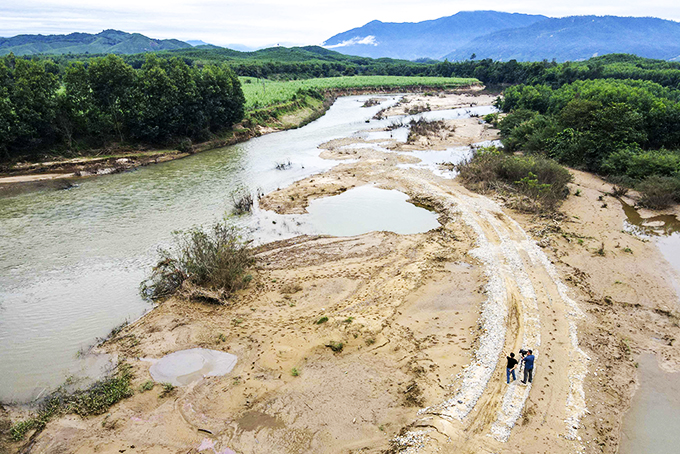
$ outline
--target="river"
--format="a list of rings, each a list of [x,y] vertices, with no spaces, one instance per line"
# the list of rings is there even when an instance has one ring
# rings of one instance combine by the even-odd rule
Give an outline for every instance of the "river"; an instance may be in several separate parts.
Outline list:
[[[138,287],[154,262],[158,248],[171,243],[172,232],[219,219],[232,208],[231,194],[241,188],[266,193],[339,164],[319,157],[318,145],[333,139],[360,135],[362,131],[387,125],[395,119],[365,122],[381,109],[396,102],[400,97],[381,96],[381,105],[369,108],[360,107],[369,96],[340,97],[323,117],[302,128],[266,135],[241,144],[201,153],[179,160],[141,168],[125,173],[75,181],[77,186],[68,190],[34,192],[0,199],[0,378],[0,401],[21,401],[35,398],[73,374],[98,376],[110,365],[106,358],[80,354],[122,322],[135,320],[153,307],[138,294]],[[304,233],[330,233],[312,222],[270,222],[279,216],[267,211],[238,220],[260,243]],[[482,115],[494,110],[490,107],[424,113],[428,119],[465,117],[472,112]],[[290,167],[277,171],[277,164],[290,161]]]

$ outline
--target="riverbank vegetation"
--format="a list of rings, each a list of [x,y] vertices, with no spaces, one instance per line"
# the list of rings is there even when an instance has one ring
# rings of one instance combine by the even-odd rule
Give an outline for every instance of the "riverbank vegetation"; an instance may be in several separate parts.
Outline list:
[[[554,89],[548,85],[519,85],[508,88],[498,105],[508,115],[497,122],[507,151],[521,150],[531,154],[549,157],[567,165],[606,176],[614,183],[639,189],[642,193],[642,202],[653,208],[661,208],[680,199],[680,91],[650,81],[601,79],[577,81]]]
[[[510,205],[521,211],[534,212],[545,212],[554,211],[570,192],[566,184],[572,181],[572,177],[568,170],[553,160],[538,156],[519,156],[506,153],[493,147],[476,150],[470,159],[456,165],[456,169],[463,184],[470,189],[480,192],[494,191],[510,198]]]
[[[311,120],[322,114],[326,107],[323,102],[333,96],[330,92],[339,93],[357,90],[384,90],[430,88],[454,88],[478,83],[477,80],[446,77],[347,76],[291,80],[267,80],[262,78],[238,77],[228,64],[218,58],[210,62],[182,58],[163,52],[164,58],[151,54],[123,57],[112,55],[97,57],[86,56],[80,61],[67,56],[23,58],[8,55],[0,59],[0,162],[86,155],[92,152],[127,147],[169,147],[192,153],[195,143],[214,142],[218,145],[229,141],[231,126],[245,119],[244,127],[271,126],[282,116],[304,109]],[[297,71],[297,78],[308,74],[293,65],[288,69]],[[321,71],[320,75],[340,75],[338,72]],[[285,55],[278,55],[283,60],[273,65],[286,63]]]
[[[10,440],[17,441],[23,440],[27,434],[33,431],[41,432],[51,419],[66,414],[75,414],[84,417],[103,414],[113,405],[123,399],[132,396],[134,393],[131,387],[131,382],[133,377],[130,366],[124,363],[119,365],[115,374],[97,381],[85,389],[70,391],[67,385],[62,386],[41,401],[37,410],[28,418],[14,423],[9,430]]]
[[[5,160],[58,148],[69,151],[100,147],[111,142],[161,144],[176,142],[182,147],[190,149],[192,140],[203,140],[243,119],[245,101],[238,78],[227,66],[209,65],[201,68],[191,67],[179,59],[161,59],[150,53],[140,69],[134,69],[117,56],[111,55],[89,61],[87,65],[76,61],[61,72],[50,60],[38,61],[16,58],[11,55],[0,60],[0,156]]]
[[[214,224],[206,229],[199,227],[195,227],[187,231],[176,233],[174,248],[160,250],[160,258],[149,279],[141,284],[141,292],[143,296],[155,300],[170,296],[182,288],[185,282],[213,292],[211,296],[203,293],[201,299],[216,302],[221,302],[234,292],[243,288],[252,280],[252,275],[247,272],[253,264],[252,250],[247,242],[242,239],[236,227],[225,220]]]

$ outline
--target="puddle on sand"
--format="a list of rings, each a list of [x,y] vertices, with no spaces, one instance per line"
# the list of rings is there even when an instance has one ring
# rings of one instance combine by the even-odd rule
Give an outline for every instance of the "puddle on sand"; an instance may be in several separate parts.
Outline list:
[[[633,233],[651,236],[666,235],[671,235],[676,233],[680,233],[680,222],[675,215],[659,215],[648,218],[642,218],[635,208],[624,201],[620,200],[622,207],[627,218],[626,224],[626,228]]]
[[[148,371],[156,382],[163,383],[170,383],[176,386],[187,385],[206,376],[222,376],[232,371],[238,359],[235,355],[219,351],[200,348],[196,348],[174,352],[158,360],[144,359],[148,361],[155,361]]]
[[[639,363],[640,385],[633,398],[631,408],[624,418],[622,432],[619,454],[661,454],[677,452],[680,444],[680,382],[680,374],[666,372],[660,369],[654,356],[650,354],[641,355]]]
[[[620,200],[622,207],[627,218],[624,227],[625,230],[640,236],[653,237],[660,251],[666,260],[679,275],[680,273],[680,222],[675,215],[659,215],[648,218],[642,218],[635,208],[624,201]],[[680,285],[676,284],[676,289],[680,295]]]
[[[409,234],[422,233],[440,227],[436,214],[407,202],[409,197],[404,193],[394,190],[385,190],[370,186],[361,186],[336,196],[328,197],[311,201],[308,210],[308,222],[317,230],[333,236],[353,236],[375,231],[388,231],[400,234]]]

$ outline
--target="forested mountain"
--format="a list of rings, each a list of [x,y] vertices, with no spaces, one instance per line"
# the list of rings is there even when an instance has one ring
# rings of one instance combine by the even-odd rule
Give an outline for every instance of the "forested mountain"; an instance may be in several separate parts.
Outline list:
[[[475,11],[473,12],[460,12],[452,16],[415,23],[386,23],[375,20],[363,26],[333,36],[325,42],[324,46],[346,54],[376,58],[383,57],[414,59],[426,57],[440,58],[477,37],[501,30],[525,27],[538,21],[545,20],[546,16],[488,11]]]
[[[669,60],[680,59],[680,23],[656,18],[643,18],[608,16],[574,16],[562,18],[553,18],[486,11],[461,12],[453,16],[417,23],[383,23],[376,20],[363,26],[334,36],[325,42],[323,46],[351,55],[399,58],[412,60],[425,57],[458,61],[474,57],[480,59],[531,61],[551,60],[564,61],[584,60],[595,56],[613,53],[627,53],[649,58]]]
[[[20,35],[9,38],[0,38],[0,56],[11,52],[17,55],[50,54],[66,54],[70,53],[77,54],[106,54],[110,53],[121,54],[133,54],[152,51],[191,48],[190,44],[174,39],[164,40],[152,39],[138,33],[130,33],[114,30],[105,30],[98,34],[78,33],[73,33],[66,35]]]
[[[513,59],[520,61],[539,61],[545,59],[563,61],[583,60],[595,56],[613,53],[627,53],[649,58],[672,60],[680,57],[680,23],[656,18],[643,18],[604,16],[575,16],[563,18],[552,18],[521,28],[500,31],[476,38],[445,56],[450,60],[462,60],[468,58],[474,53],[477,58],[488,58],[505,61]]]

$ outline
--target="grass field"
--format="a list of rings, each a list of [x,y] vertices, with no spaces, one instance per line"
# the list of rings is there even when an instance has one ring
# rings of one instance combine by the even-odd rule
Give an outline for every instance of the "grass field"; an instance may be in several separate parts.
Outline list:
[[[250,110],[290,101],[301,89],[356,88],[388,88],[421,86],[447,88],[454,88],[479,83],[477,79],[434,77],[377,76],[352,76],[350,77],[339,77],[286,81],[273,81],[248,77],[241,77],[243,91],[246,98],[246,110]]]

